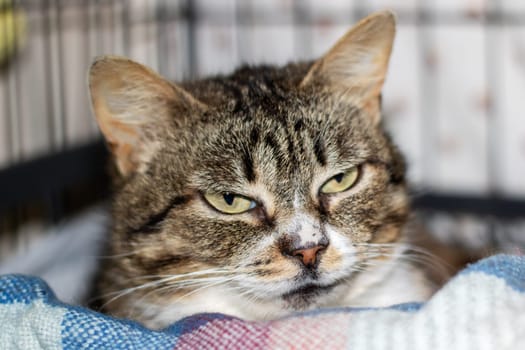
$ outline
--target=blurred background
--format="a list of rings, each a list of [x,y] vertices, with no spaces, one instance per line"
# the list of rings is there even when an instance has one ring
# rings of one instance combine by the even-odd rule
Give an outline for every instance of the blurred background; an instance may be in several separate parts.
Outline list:
[[[103,54],[124,55],[149,66],[172,80],[192,79],[212,74],[229,72],[242,63],[282,63],[319,57],[360,18],[376,10],[391,9],[397,14],[399,27],[389,71],[383,95],[385,124],[406,155],[410,166],[409,177],[419,220],[425,222],[439,239],[484,254],[500,250],[518,252],[525,246],[525,2],[513,0],[259,0],[18,0],[0,0],[0,263],[22,249],[32,249],[32,242],[46,235],[58,235],[66,218],[92,220],[102,227],[107,226],[103,202],[107,201],[106,152],[88,105],[86,71],[95,56]]]

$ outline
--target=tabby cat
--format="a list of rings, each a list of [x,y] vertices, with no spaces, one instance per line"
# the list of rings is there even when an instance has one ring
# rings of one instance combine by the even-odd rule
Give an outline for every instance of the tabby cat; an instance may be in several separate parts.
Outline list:
[[[292,63],[280,68],[270,66],[244,67],[227,76],[219,76],[193,82],[172,84],[144,66],[124,58],[108,56],[97,59],[90,69],[89,82],[94,113],[113,155],[117,176],[109,260],[103,268],[99,285],[105,311],[116,316],[133,318],[152,328],[161,328],[185,316],[200,312],[218,312],[255,320],[276,318],[296,311],[335,306],[381,306],[426,299],[432,291],[431,285],[420,270],[401,258],[405,249],[409,202],[406,191],[404,159],[382,128],[380,108],[381,93],[395,33],[395,18],[390,12],[380,12],[363,19],[345,35],[318,61],[306,63]]]

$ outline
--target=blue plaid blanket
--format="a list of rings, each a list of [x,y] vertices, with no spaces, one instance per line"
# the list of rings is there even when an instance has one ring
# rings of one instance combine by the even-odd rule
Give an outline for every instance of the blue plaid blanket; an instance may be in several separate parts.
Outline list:
[[[481,261],[468,267],[450,281],[426,303],[406,304],[380,309],[357,309],[345,308],[327,309],[298,314],[274,321],[252,322],[218,314],[201,314],[186,318],[161,331],[149,330],[134,322],[110,317],[81,307],[64,304],[57,299],[46,283],[37,278],[18,275],[7,275],[0,277],[0,349],[162,349],[313,349],[494,349],[525,349],[525,256],[498,255]]]

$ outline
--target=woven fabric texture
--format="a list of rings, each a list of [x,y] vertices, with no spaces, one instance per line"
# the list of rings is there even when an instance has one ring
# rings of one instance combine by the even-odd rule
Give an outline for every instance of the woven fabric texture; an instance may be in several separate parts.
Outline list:
[[[326,309],[297,314],[278,320],[263,322],[253,322],[218,314],[199,314],[180,320],[164,330],[152,331],[130,320],[116,319],[81,307],[64,304],[57,299],[44,281],[34,277],[18,275],[5,275],[0,277],[0,349],[171,349],[368,349],[521,349],[525,348],[525,256],[498,255],[483,260],[466,268],[439,291],[428,302],[421,304],[407,304],[378,309],[356,309],[346,308]]]

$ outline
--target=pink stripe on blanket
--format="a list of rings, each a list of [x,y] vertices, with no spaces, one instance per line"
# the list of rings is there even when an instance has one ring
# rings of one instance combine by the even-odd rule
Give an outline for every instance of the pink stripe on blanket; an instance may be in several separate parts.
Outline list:
[[[268,324],[244,321],[235,318],[229,319],[220,319],[214,320],[188,333],[181,335],[176,344],[175,349],[229,349],[233,350],[256,349],[263,349],[268,348],[267,344],[270,332]]]
[[[344,348],[348,341],[350,320],[350,315],[346,313],[329,312],[325,314],[310,314],[302,316],[295,316],[276,321],[262,322],[250,322],[234,318],[216,319],[180,336],[174,349],[231,349],[235,350],[240,349],[335,349]]]
[[[270,326],[271,330],[268,341],[268,348],[273,349],[341,349],[345,348],[348,341],[350,320],[351,316],[347,313],[330,313],[313,315],[312,314],[287,318],[273,322]]]

